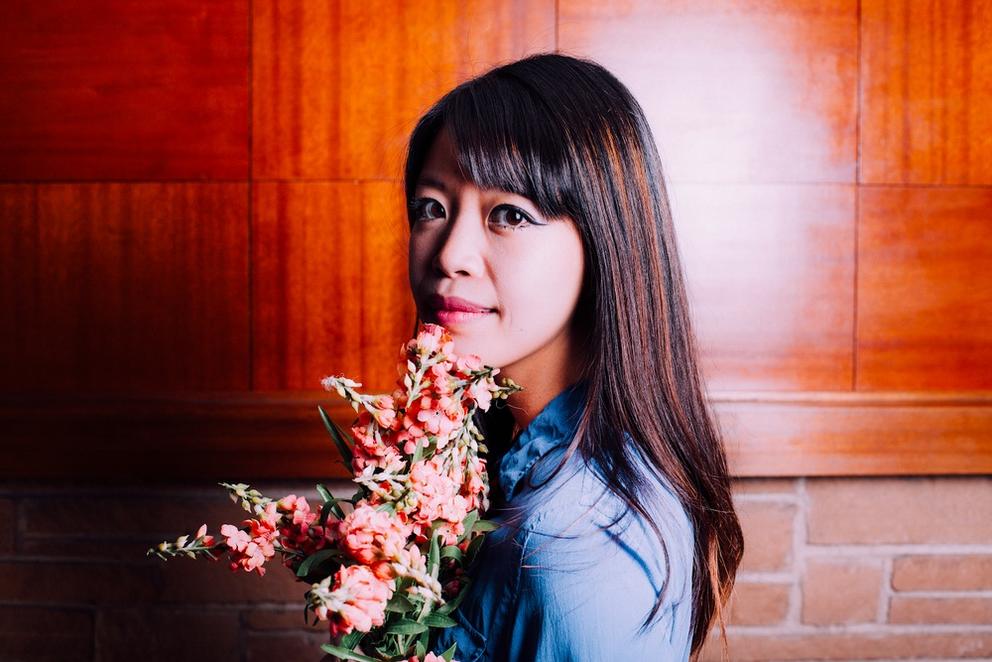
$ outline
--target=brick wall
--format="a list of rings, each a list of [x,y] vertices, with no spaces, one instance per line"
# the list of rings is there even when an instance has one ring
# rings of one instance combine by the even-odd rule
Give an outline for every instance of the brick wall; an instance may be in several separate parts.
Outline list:
[[[992,658],[992,477],[954,478],[739,480],[738,505],[745,527],[748,549],[731,609],[730,650],[732,660],[859,660]],[[101,487],[11,483],[0,485],[0,660],[172,660],[191,657],[220,661],[319,660],[324,631],[303,625],[302,598],[305,587],[276,565],[266,577],[236,575],[220,564],[182,559],[165,562],[143,556],[147,547],[207,522],[213,531],[223,522],[236,522],[243,516],[220,487],[197,485]],[[272,496],[293,492],[317,499],[311,482],[267,483],[257,486]],[[350,493],[347,483],[330,486],[334,492]],[[718,659],[718,649],[712,646],[706,659]]]
[[[992,479],[985,477],[912,478],[863,478],[746,480],[738,482],[737,505],[745,530],[747,550],[732,604],[728,636],[732,660],[854,660],[992,658]],[[719,659],[718,646],[710,646],[706,659]]]

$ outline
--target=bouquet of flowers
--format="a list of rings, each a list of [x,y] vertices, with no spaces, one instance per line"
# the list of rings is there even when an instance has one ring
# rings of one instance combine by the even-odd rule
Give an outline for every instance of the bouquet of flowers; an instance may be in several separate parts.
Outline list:
[[[147,550],[161,558],[205,556],[216,561],[226,553],[231,570],[265,574],[265,565],[278,551],[285,566],[310,587],[305,594],[304,620],[327,621],[332,641],[321,649],[343,660],[453,661],[454,645],[440,658],[427,651],[432,630],[454,626],[450,614],[464,597],[469,579],[465,573],[486,534],[495,526],[481,517],[489,507],[484,438],[473,422],[474,413],[522,388],[507,379],[494,382],[499,369],[483,365],[476,355],[455,356],[450,334],[438,324],[420,324],[417,336],[401,346],[398,385],[391,395],[364,395],[356,389],[362,385],[344,377],[325,377],[321,384],[347,400],[359,415],[346,436],[318,405],[318,413],[346,463],[351,465],[358,488],[351,498],[333,497],[324,485],[316,485],[323,504],[315,508],[294,493],[274,500],[243,484],[220,483],[251,516],[240,525],[222,524],[219,537],[207,533],[206,523],[194,533]]]

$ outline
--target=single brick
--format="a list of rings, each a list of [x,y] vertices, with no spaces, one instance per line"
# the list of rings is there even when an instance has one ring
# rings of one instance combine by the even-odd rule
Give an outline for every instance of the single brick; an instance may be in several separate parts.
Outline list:
[[[794,504],[758,501],[740,501],[735,504],[744,533],[745,543],[745,550],[741,569],[745,571],[775,571],[788,569],[792,561],[793,534],[796,509]]]
[[[821,559],[808,559],[802,578],[802,622],[807,624],[822,625],[875,622],[878,611],[879,597],[882,585],[883,568],[880,562],[872,561]]]
[[[737,582],[729,603],[730,609],[729,625],[772,625],[780,623],[784,620],[789,608],[791,587],[789,584]]]
[[[946,624],[973,624],[992,625],[992,597],[951,597],[945,598],[906,596],[897,595],[891,598],[889,612],[889,622],[896,623],[929,624],[941,623]]]
[[[831,544],[986,544],[992,541],[992,477],[976,476],[972,477],[937,477],[809,479],[807,486],[810,502],[808,530],[810,543]]]
[[[894,560],[892,586],[898,591],[925,590],[992,590],[992,553],[981,555],[916,555],[899,557]]]

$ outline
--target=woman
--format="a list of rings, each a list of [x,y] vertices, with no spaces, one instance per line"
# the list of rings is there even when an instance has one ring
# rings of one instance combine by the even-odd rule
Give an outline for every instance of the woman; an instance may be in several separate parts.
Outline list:
[[[539,54],[502,66],[453,89],[422,117],[411,137],[405,175],[410,225],[410,282],[420,319],[446,325],[459,353],[474,353],[525,388],[479,421],[487,435],[494,518],[504,525],[488,536],[478,558],[467,595],[454,614],[457,625],[444,631],[431,647],[438,654],[457,642],[457,660],[685,660],[699,651],[712,624],[719,621],[744,548],[722,446],[706,406],[696,366],[686,300],[658,153],[643,111],[627,89],[600,64],[559,54]]]

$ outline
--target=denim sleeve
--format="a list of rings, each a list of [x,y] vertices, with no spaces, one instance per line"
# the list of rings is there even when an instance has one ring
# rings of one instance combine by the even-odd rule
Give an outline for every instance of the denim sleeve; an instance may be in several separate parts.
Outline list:
[[[537,527],[527,531],[523,541],[523,558],[517,584],[516,607],[511,617],[510,659],[543,662],[589,662],[612,659],[649,660],[685,660],[684,638],[676,635],[676,622],[683,625],[676,608],[685,595],[677,580],[681,569],[673,568],[673,579],[661,608],[644,634],[637,632],[650,611],[661,590],[667,564],[643,535],[632,535],[632,530],[619,532],[587,523],[574,532],[568,531],[556,536]]]

